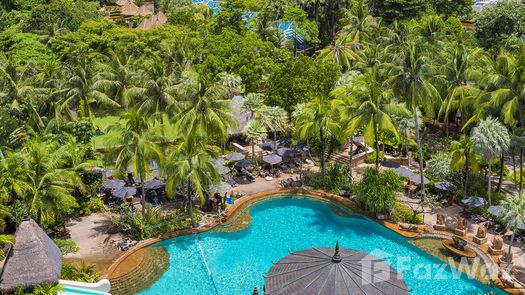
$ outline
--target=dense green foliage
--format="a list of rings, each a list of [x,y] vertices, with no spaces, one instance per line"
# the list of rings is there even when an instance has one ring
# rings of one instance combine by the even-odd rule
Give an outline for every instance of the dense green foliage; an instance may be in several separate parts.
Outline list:
[[[400,202],[396,202],[392,211],[391,218],[393,221],[398,222],[402,222],[412,224],[423,224],[423,214],[419,213],[420,214],[416,214],[411,208],[404,204]]]
[[[525,34],[525,7],[521,1],[507,0],[503,1],[500,1],[484,10],[482,14],[476,18],[476,22],[475,33],[479,43],[483,47],[487,49],[498,50],[501,45],[506,43],[511,44],[520,43],[517,39],[522,38]]]
[[[396,200],[395,194],[402,189],[402,183],[398,174],[391,170],[381,172],[375,169],[369,169],[365,171],[362,182],[359,185],[357,189],[357,202],[366,210],[376,213],[385,213],[394,207]]]
[[[101,275],[95,269],[95,264],[89,264],[83,263],[73,263],[75,264],[63,263],[62,265],[62,269],[60,278],[64,280],[69,280],[73,281],[86,282],[91,283],[100,281]]]
[[[324,1],[266,0],[261,1],[229,0],[221,3],[222,12],[216,13],[187,1],[158,1],[157,8],[168,16],[168,23],[145,31],[131,27],[142,18],[112,22],[100,14],[98,1],[78,0],[3,0],[0,16],[0,197],[2,228],[11,231],[24,215],[30,215],[45,229],[62,229],[70,218],[104,210],[102,200],[94,198],[101,181],[92,172],[94,167],[113,167],[120,178],[129,170],[143,180],[152,177],[151,161],[158,163],[160,176],[167,180],[167,198],[172,199],[182,195],[186,208],[168,215],[144,205],[150,200],[145,190],[141,191],[143,214],[124,209],[114,222],[138,239],[193,225],[201,213],[193,214],[195,198],[204,209],[209,201],[209,186],[222,180],[214,164],[219,152],[228,142],[228,131],[238,127],[231,100],[238,93],[248,98],[242,109],[249,112],[251,122],[244,131],[253,145],[263,138],[291,135],[294,141],[308,142],[322,173],[308,175],[308,184],[334,192],[351,189],[352,168],[328,163],[329,155],[344,148],[351,136],[362,136],[369,147],[389,153],[405,154],[434,180],[448,179],[447,163],[461,178],[451,180],[467,194],[487,187],[482,176],[505,171],[505,167],[491,164],[508,153],[516,158],[516,170],[523,165],[523,148],[515,139],[510,149],[502,148],[492,155],[471,136],[471,129],[492,115],[502,130],[517,134],[525,128],[525,46],[523,42],[524,6],[515,1],[502,2],[476,15],[474,30],[463,30],[460,19],[472,18],[471,1],[411,0],[328,0]],[[384,212],[393,207],[399,180],[390,172],[382,173],[370,170],[357,191],[359,203],[372,212]],[[452,144],[435,147],[439,123]],[[275,26],[282,22],[292,22],[295,29],[288,38]],[[373,153],[367,161],[379,165],[381,153]],[[243,12],[255,12],[252,19],[243,21]],[[444,154],[432,156],[438,150]]]
[[[349,181],[349,171],[347,166],[344,166],[338,163],[334,163],[328,167],[327,166],[326,177],[323,177],[321,173],[308,173],[306,176],[306,184],[316,189],[322,189],[329,192],[335,193],[339,193],[343,191],[351,192],[352,188],[351,184]]]
[[[70,239],[55,239],[54,242],[61,251],[63,256],[71,253],[75,253],[79,251],[79,249],[74,241]]]

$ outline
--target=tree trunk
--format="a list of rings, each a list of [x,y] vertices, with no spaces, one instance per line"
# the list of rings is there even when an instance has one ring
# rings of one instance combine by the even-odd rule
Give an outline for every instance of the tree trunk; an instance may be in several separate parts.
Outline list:
[[[141,210],[143,218],[145,215],[145,207],[146,197],[146,193],[144,185],[144,176],[142,172],[138,174],[139,175],[141,183],[142,188],[141,189],[142,192],[141,197],[141,204],[142,210]]]
[[[514,229],[509,243],[509,247],[507,257],[507,271],[510,275],[511,265],[511,261],[512,247],[513,241],[515,237],[515,231],[518,229]]]
[[[324,138],[323,129],[321,126],[320,131],[320,154],[321,170],[322,176],[324,179],[326,173],[325,168],[324,149]]]
[[[513,180],[515,185],[517,185],[518,184],[517,179],[517,173],[516,168],[517,170],[516,163],[515,153],[513,151],[512,156],[513,173]]]
[[[275,130],[273,130],[274,144],[274,152],[278,151],[277,150],[277,131]]]
[[[489,203],[489,206],[491,206],[491,165],[489,161],[488,168],[488,172],[487,176],[488,182],[488,190],[487,194]]]
[[[353,180],[352,175],[352,171],[353,153],[353,136],[351,136],[350,139],[349,159],[349,178],[351,184]]]
[[[188,206],[188,212],[190,216],[191,220],[192,228],[196,228],[194,227],[196,226],[193,214],[192,203],[192,194],[191,187],[191,183],[188,179],[187,184],[187,188]]]
[[[423,158],[419,129],[419,125],[417,113],[417,107],[415,107],[414,110],[414,119],[415,127],[416,139],[418,148],[419,158],[420,182],[421,180],[421,192],[423,198],[425,194],[424,178],[423,171],[424,169]]]
[[[499,179],[497,189],[498,192],[501,192],[502,183],[503,179],[504,169],[504,154],[502,151],[500,158],[500,168]]]
[[[468,185],[469,167],[469,160],[468,151],[466,154],[465,168],[464,183],[464,187],[463,198],[466,198],[468,190]]]
[[[520,194],[523,190],[523,150],[521,147],[520,152],[520,190],[519,188]]]
[[[252,154],[252,159],[254,162],[255,164],[255,144],[254,139],[251,140]]]

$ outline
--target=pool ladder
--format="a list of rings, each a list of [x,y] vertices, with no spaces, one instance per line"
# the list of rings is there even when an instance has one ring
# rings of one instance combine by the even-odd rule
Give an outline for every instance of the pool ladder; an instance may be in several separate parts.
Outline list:
[[[195,240],[197,245],[202,259],[206,269],[211,281],[215,291],[216,295],[219,295],[219,292],[212,274],[210,270],[205,257],[197,234],[195,234]]]

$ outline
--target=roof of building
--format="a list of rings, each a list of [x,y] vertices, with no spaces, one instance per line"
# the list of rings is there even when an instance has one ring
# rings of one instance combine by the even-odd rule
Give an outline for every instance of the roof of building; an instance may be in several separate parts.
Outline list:
[[[51,283],[58,282],[61,272],[62,258],[62,254],[60,250],[34,220],[27,218],[22,221],[18,227],[15,236],[16,243],[9,252],[3,267],[0,279],[0,290],[4,292],[9,292],[14,290],[19,287],[31,286],[43,283]]]

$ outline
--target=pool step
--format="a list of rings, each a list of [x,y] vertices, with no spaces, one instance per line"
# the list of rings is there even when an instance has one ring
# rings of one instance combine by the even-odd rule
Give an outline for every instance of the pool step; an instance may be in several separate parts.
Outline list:
[[[129,295],[134,294],[149,287],[162,276],[169,266],[169,253],[162,247],[151,247],[141,249],[131,255],[120,264],[119,268],[129,268],[129,270],[125,269],[121,269],[115,272],[118,275],[110,278],[111,286],[111,293],[114,295]]]

